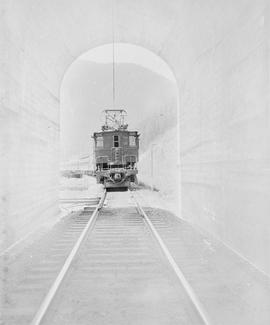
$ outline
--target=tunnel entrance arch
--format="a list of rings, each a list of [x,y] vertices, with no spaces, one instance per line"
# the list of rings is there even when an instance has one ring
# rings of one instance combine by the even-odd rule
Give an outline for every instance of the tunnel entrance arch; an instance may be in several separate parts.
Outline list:
[[[109,108],[122,108],[128,110],[128,121],[131,128],[138,129],[141,134],[141,147],[139,169],[140,181],[148,187],[172,197],[174,209],[178,209],[180,200],[179,135],[179,103],[177,81],[169,65],[158,55],[144,47],[128,43],[114,43],[114,50],[111,42],[90,49],[75,59],[67,69],[62,80],[60,90],[60,114],[61,168],[82,168],[87,169],[92,168],[91,159],[90,134],[100,129],[101,123],[99,116],[102,110]],[[115,103],[113,103],[113,87],[115,87]],[[115,53],[115,64],[113,65],[113,49]],[[113,86],[113,76],[116,80]]]

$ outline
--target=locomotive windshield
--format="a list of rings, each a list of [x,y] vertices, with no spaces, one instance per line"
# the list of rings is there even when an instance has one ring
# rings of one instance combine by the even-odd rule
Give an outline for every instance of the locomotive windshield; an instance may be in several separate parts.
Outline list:
[[[132,135],[130,135],[129,138],[129,146],[136,146],[136,137]]]
[[[97,147],[103,147],[103,137],[102,136],[98,136],[96,139],[97,145],[96,143]]]

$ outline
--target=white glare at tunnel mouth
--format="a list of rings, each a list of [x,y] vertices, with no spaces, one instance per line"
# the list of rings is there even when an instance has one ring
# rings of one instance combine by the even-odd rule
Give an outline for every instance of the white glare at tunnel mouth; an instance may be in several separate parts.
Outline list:
[[[121,43],[115,43],[115,63],[131,63],[135,64],[140,65],[157,73],[175,83],[175,78],[170,68],[165,61],[158,56],[152,52],[140,46],[135,45],[131,44]],[[112,44],[107,44],[95,48],[83,54],[79,58],[79,60],[96,62],[97,63],[108,63],[112,62]]]

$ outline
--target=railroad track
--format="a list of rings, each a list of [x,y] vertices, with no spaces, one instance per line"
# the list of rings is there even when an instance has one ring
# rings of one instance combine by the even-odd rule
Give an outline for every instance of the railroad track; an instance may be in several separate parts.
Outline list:
[[[210,324],[205,311],[150,220],[138,201],[134,192],[118,193],[112,192],[107,194],[106,207],[102,208],[106,194],[105,192],[99,204],[87,222],[77,221],[82,224],[78,229],[81,233],[74,246],[32,320],[31,325],[48,324],[148,324],[187,324],[191,325],[204,324]]]
[[[101,203],[102,197],[84,199],[84,203],[85,209],[81,212],[72,213],[59,223],[48,233],[44,232],[41,239],[32,248],[31,243],[21,243],[19,240],[17,246],[23,244],[24,249],[18,252],[18,248],[12,246],[4,251],[0,255],[0,325],[26,324],[29,325],[41,303],[74,246],[88,222],[93,213]],[[76,199],[71,202],[75,205]]]

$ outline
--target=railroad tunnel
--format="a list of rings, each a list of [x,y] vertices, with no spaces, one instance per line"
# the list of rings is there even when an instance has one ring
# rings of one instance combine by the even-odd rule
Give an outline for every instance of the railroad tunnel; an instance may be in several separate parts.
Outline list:
[[[1,248],[6,248],[46,219],[53,219],[58,212],[60,113],[60,86],[65,73],[72,62],[82,54],[98,46],[112,42],[112,10],[114,14],[115,42],[128,43],[140,46],[151,51],[167,62],[175,75],[179,100],[178,131],[179,173],[175,181],[181,188],[181,217],[206,230],[264,273],[270,274],[269,246],[270,242],[269,209],[269,61],[270,57],[269,48],[269,5],[267,0],[231,0],[207,1],[173,0],[128,1],[86,0],[69,1],[55,0],[42,1],[30,0],[1,1],[1,80],[1,128]]]
[[[139,174],[138,181],[140,185],[151,188],[155,191],[160,191],[173,205],[172,209],[178,214],[179,204],[179,186],[180,182],[176,180],[179,175],[179,147],[178,126],[179,101],[176,80],[172,71],[166,62],[154,53],[140,46],[127,43],[114,43],[96,47],[79,56],[70,66],[67,70],[62,81],[60,91],[60,157],[62,170],[73,169],[95,169],[93,157],[93,141],[92,136],[97,130],[101,130],[101,126],[104,121],[104,109],[109,107],[124,108],[127,113],[125,120],[130,130],[138,130],[140,134],[140,151],[138,164]]]

